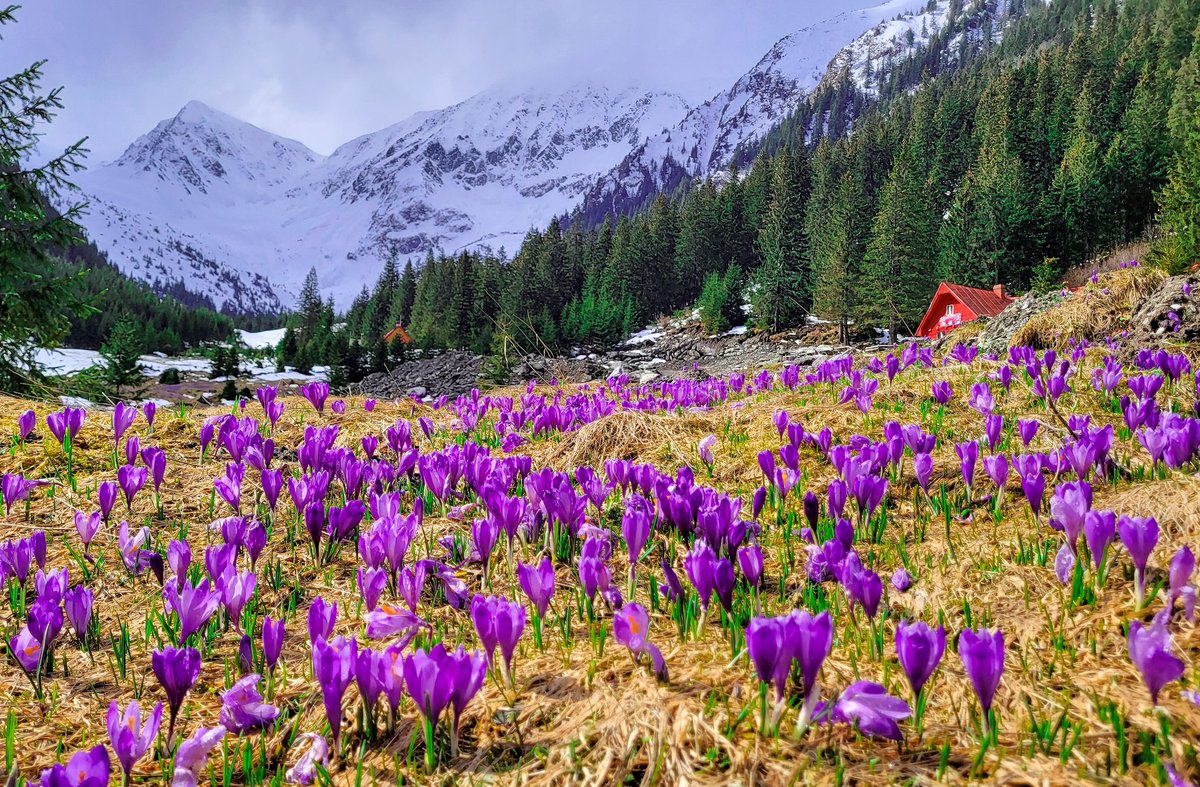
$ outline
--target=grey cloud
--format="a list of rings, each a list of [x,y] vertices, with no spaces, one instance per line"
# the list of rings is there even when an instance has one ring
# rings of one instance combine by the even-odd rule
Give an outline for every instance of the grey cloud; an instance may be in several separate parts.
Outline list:
[[[589,79],[612,85],[674,91],[693,103],[707,99],[749,68],[779,38],[804,25],[844,10],[874,4],[868,0],[747,0],[740,2],[657,0],[525,0],[412,0],[408,1],[234,0],[40,0],[18,11],[18,24],[2,31],[0,70],[10,72],[37,59],[47,59],[47,84],[64,86],[65,109],[43,140],[49,149],[88,135],[95,162],[116,157],[127,144],[194,98],[327,154],[338,144],[398,121],[415,112],[447,106],[498,83],[516,85]]]

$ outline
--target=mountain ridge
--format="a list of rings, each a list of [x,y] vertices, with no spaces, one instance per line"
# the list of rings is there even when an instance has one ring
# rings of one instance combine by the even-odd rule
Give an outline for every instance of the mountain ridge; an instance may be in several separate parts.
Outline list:
[[[309,267],[317,267],[323,294],[344,308],[390,257],[414,257],[432,250],[449,255],[465,249],[515,250],[530,229],[545,227],[555,216],[629,213],[687,180],[712,175],[781,122],[836,68],[859,67],[885,35],[897,57],[922,44],[916,39],[897,44],[898,31],[946,17],[949,0],[889,0],[884,4],[841,14],[785,35],[729,88],[696,108],[673,94],[630,88],[617,90],[585,82],[558,89],[506,86],[483,92],[443,109],[419,112],[378,131],[356,137],[323,157],[296,141],[257,128],[199,102],[191,102],[131,145],[115,162],[84,174],[80,184],[94,211],[83,221],[90,236],[126,273],[146,281],[178,281],[241,313],[275,312],[290,306]]]

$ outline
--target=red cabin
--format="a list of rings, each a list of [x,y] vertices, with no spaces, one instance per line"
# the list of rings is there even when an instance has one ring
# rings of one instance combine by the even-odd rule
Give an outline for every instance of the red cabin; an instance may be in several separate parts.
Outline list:
[[[942,282],[936,292],[929,308],[916,331],[917,336],[933,339],[940,338],[960,325],[982,317],[989,318],[999,315],[1014,299],[1007,296],[1003,285],[996,285],[990,290],[980,289]]]

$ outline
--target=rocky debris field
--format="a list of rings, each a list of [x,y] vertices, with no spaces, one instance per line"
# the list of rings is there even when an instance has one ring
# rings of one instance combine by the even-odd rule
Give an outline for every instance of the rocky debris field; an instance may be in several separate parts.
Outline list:
[[[427,397],[453,396],[467,392],[479,385],[479,379],[482,369],[482,357],[468,351],[456,350],[408,361],[399,365],[388,373],[378,373],[367,376],[358,387],[364,395],[388,399],[400,398],[406,396]]]
[[[542,382],[583,383],[622,374],[639,383],[687,378],[698,379],[724,375],[754,367],[795,364],[806,367],[850,351],[850,347],[827,344],[806,344],[802,337],[787,334],[775,336],[745,332],[708,336],[690,328],[662,331],[648,330],[604,352],[582,353],[572,357],[524,356],[511,365],[505,383],[518,384],[530,379]],[[480,377],[485,373],[482,356],[465,351],[450,351],[406,362],[387,373],[369,375],[358,387],[358,393],[379,398],[456,396],[494,381]]]

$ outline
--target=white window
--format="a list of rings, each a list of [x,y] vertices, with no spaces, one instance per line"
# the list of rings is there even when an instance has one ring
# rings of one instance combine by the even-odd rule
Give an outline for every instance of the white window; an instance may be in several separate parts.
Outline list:
[[[947,316],[955,314],[954,313],[954,308],[953,304],[951,304],[947,306],[946,310],[946,314]]]

